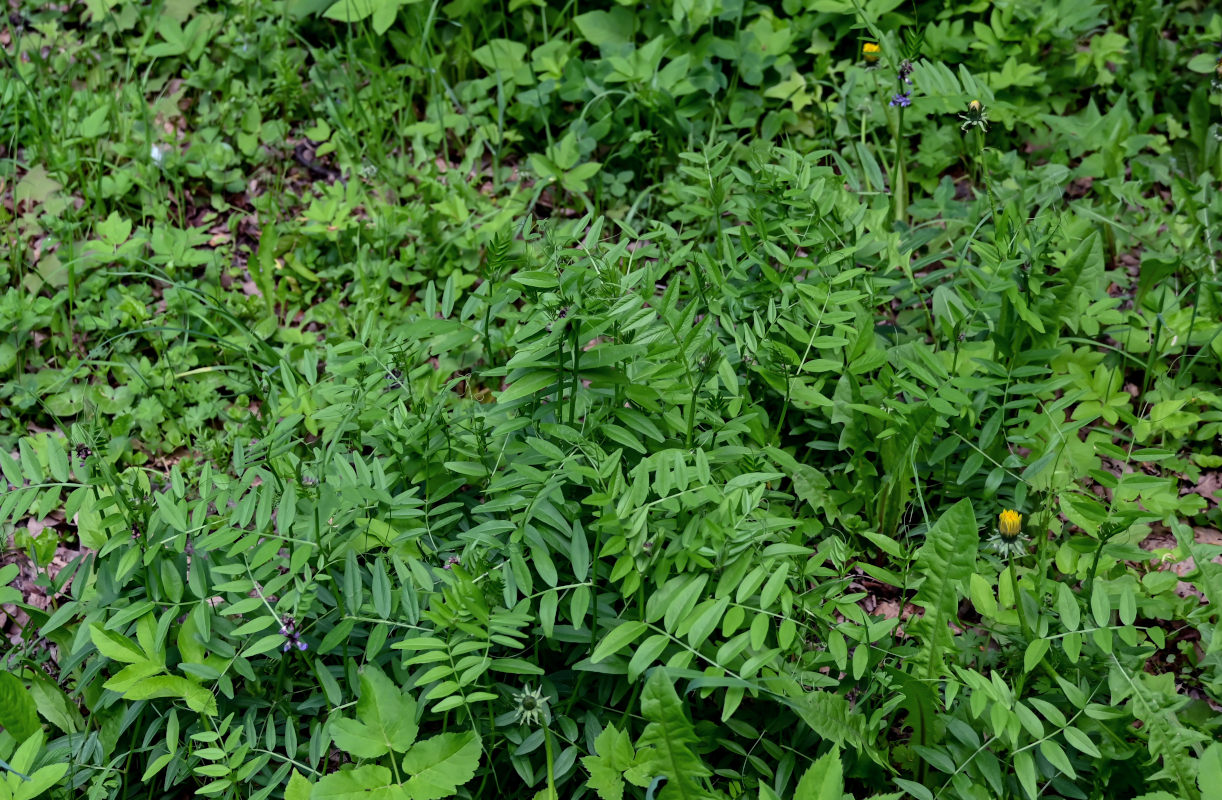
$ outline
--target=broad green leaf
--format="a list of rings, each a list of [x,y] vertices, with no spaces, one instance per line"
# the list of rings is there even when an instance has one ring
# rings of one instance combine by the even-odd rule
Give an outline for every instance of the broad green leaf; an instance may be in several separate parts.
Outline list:
[[[176,676],[161,675],[147,678],[137,682],[123,692],[124,697],[131,700],[171,697],[184,700],[190,708],[198,713],[214,716],[218,713],[216,700],[212,693],[203,687],[184,678]]]
[[[1099,628],[1105,628],[1110,624],[1111,606],[1108,589],[1103,581],[1096,581],[1093,586],[1090,601],[1093,619]]]
[[[1032,640],[1028,645],[1024,654],[1024,672],[1031,672],[1039,663],[1049,649],[1050,643],[1048,639],[1041,638]]]
[[[59,763],[49,764],[37,770],[30,775],[28,781],[24,781],[18,784],[16,792],[13,796],[15,800],[33,800],[61,781],[68,771],[70,765],[66,760]]]
[[[284,800],[310,800],[311,794],[314,787],[312,783],[294,768],[291,773],[287,784],[285,788]]]
[[[338,0],[326,10],[323,16],[341,22],[353,23],[363,20],[371,15],[380,7],[385,5],[394,4],[395,0]]]
[[[91,639],[98,650],[102,655],[113,660],[128,663],[152,661],[147,655],[128,639],[113,631],[106,630],[100,625],[91,623],[90,628]]]
[[[388,768],[376,765],[365,765],[350,769],[344,769],[327,775],[316,781],[309,800],[406,800],[406,795],[399,784],[392,783],[392,774]]]
[[[411,800],[436,800],[456,794],[457,788],[473,778],[479,764],[481,749],[481,739],[473,730],[460,734],[441,734],[417,743],[405,756],[402,765],[403,769],[412,776],[403,786],[407,797]]]
[[[35,701],[21,679],[9,672],[0,672],[0,727],[12,735],[15,740],[23,741],[35,734],[40,728]]]
[[[635,621],[629,621],[621,624],[609,632],[595,648],[590,659],[592,663],[597,663],[617,653],[637,639],[649,627],[646,623]]]
[[[634,681],[653,664],[656,659],[670,643],[670,637],[665,634],[654,634],[643,641],[636,649],[629,662],[628,669],[628,678],[630,682]]]
[[[998,607],[997,600],[992,587],[985,578],[974,572],[970,577],[970,594],[973,605],[979,614],[986,619],[991,619],[997,616]]]
[[[1069,631],[1076,631],[1080,625],[1081,617],[1081,610],[1076,596],[1069,586],[1059,582],[1058,586],[1056,603],[1058,612],[1063,623]]]
[[[1076,781],[1077,775],[1071,764],[1067,755],[1062,747],[1052,739],[1044,739],[1040,744],[1040,752],[1047,760],[1063,774]]]
[[[85,721],[78,707],[59,686],[49,679],[36,678],[30,682],[30,693],[39,715],[65,733],[75,733],[85,729]],[[0,698],[0,708],[4,707],[4,700]],[[0,720],[0,726],[11,729]]]
[[[332,724],[332,734],[338,747],[356,757],[365,759],[381,757],[391,751],[406,752],[415,740],[418,729],[416,721],[417,705],[410,695],[402,691],[375,665],[367,665],[360,676],[361,694],[356,705],[356,719],[337,719]]]
[[[523,43],[506,39],[492,39],[486,44],[472,51],[471,56],[492,75],[502,75],[502,80],[510,79],[519,84],[525,85],[531,83],[531,74],[526,62],[527,47]]]
[[[631,39],[633,28],[633,15],[630,10],[616,5],[609,11],[590,11],[573,17],[573,22],[583,37],[596,47],[615,46],[628,43]]]
[[[582,763],[591,775],[586,785],[595,790],[603,800],[622,800],[624,787],[623,772],[632,766],[635,759],[635,752],[629,734],[625,731],[620,731],[611,723],[595,739],[595,755],[581,758]]]
[[[1197,781],[1202,795],[1202,800],[1222,800],[1222,743],[1214,741],[1202,754],[1199,760]]]
[[[556,382],[556,375],[553,371],[540,370],[531,372],[513,382],[507,389],[496,396],[497,403],[510,403],[529,396],[550,386]]]
[[[844,794],[843,768],[838,749],[833,749],[813,763],[803,775],[795,789],[794,800],[841,800]]]
[[[1035,800],[1039,795],[1037,780],[1037,773],[1034,759],[1030,750],[1024,750],[1017,753],[1014,758],[1014,767],[1019,781],[1029,800]]]

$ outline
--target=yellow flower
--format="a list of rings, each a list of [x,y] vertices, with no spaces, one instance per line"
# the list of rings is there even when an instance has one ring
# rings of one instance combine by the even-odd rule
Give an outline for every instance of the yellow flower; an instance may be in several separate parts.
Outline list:
[[[1014,510],[1006,509],[1001,512],[999,516],[999,531],[1002,536],[1007,539],[1012,539],[1017,537],[1021,533],[1022,519],[1022,515]]]
[[[877,61],[880,55],[881,49],[879,44],[872,42],[864,42],[862,49],[864,57],[867,61],[872,62]]]
[[[960,129],[965,132],[969,127],[977,126],[983,131],[987,131],[988,118],[986,110],[980,100],[972,100],[969,103],[966,113],[962,113],[958,116],[964,121]]]

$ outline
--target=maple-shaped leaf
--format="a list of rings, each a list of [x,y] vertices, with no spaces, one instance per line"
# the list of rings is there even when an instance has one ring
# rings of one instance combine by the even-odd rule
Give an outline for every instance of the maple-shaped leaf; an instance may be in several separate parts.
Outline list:
[[[596,791],[603,800],[622,800],[624,788],[624,772],[634,764],[636,755],[629,734],[625,731],[620,731],[611,723],[595,739],[595,756],[582,757],[582,763],[591,775],[586,785]]]
[[[356,720],[346,718],[335,720],[331,726],[332,737],[339,748],[358,758],[377,758],[391,751],[405,752],[412,746],[417,734],[416,703],[407,693],[402,691],[377,667],[370,665],[364,668],[360,677],[361,694],[356,706]]]

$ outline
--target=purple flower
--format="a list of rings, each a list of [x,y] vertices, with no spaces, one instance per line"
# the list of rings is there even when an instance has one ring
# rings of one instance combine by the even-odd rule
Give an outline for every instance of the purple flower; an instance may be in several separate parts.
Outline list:
[[[289,652],[294,646],[300,651],[304,651],[308,648],[308,644],[300,639],[300,634],[296,629],[296,621],[291,617],[285,617],[282,621],[282,626],[279,631],[280,635],[284,636],[286,640],[282,647],[282,652]]]
[[[893,96],[889,104],[892,107],[906,107],[910,106],[910,92],[905,93],[898,93]]]

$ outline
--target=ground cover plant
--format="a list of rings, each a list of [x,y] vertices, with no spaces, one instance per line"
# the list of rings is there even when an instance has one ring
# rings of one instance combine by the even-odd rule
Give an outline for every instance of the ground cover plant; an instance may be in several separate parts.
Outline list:
[[[0,798],[597,798],[604,800],[899,798],[1222,798],[1222,199],[1222,15],[1208,3],[1147,0],[902,4],[895,0],[676,0],[672,3],[450,0],[87,0],[77,3],[12,2],[0,30],[0,536]]]

